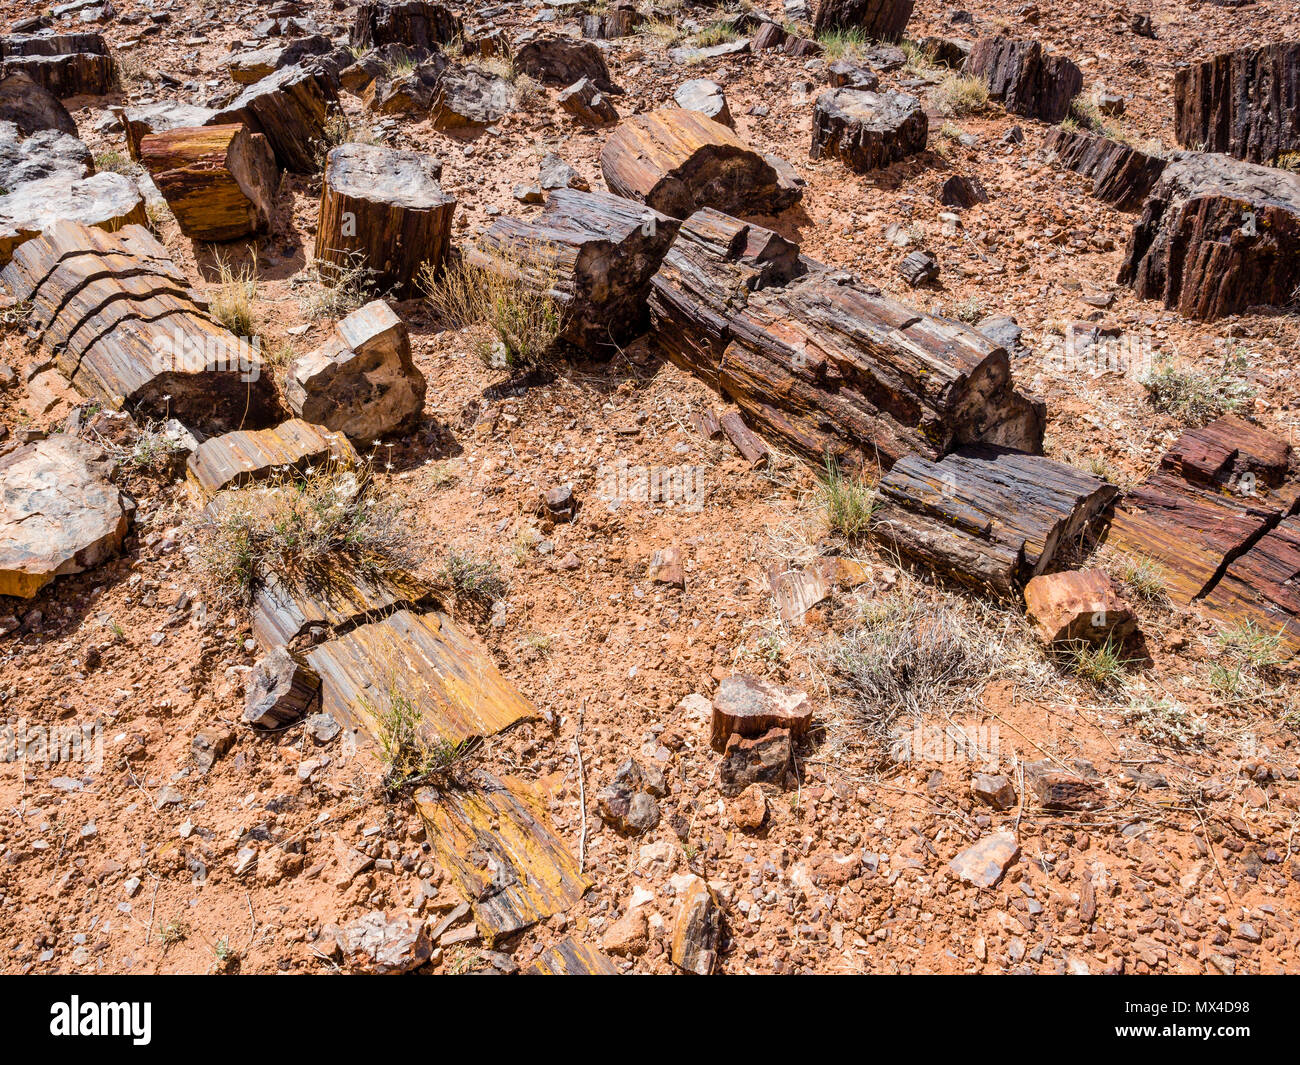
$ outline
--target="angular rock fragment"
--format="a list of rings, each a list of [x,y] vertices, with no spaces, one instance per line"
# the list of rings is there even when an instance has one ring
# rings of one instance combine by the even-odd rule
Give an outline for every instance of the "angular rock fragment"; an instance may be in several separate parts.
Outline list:
[[[528,975],[619,975],[619,970],[613,960],[588,945],[579,943],[571,937],[567,937],[546,949],[523,971]]]
[[[757,676],[736,674],[722,680],[713,698],[710,744],[716,751],[724,751],[729,736],[736,734],[745,737],[759,736],[771,729],[787,729],[795,740],[808,731],[812,721],[812,706],[806,693],[792,687],[777,685]]]
[[[257,728],[272,729],[293,723],[307,715],[320,697],[320,678],[305,663],[282,648],[275,648],[255,664],[246,681],[244,720]]]
[[[639,836],[651,830],[660,822],[660,809],[654,797],[666,794],[667,787],[662,772],[649,772],[631,758],[619,767],[611,783],[597,794],[597,807],[601,817],[622,836]]]
[[[1020,849],[1013,834],[1009,832],[996,832],[985,837],[956,856],[950,864],[951,871],[962,881],[978,888],[986,889],[996,886],[1007,870],[1020,854]]]
[[[972,777],[971,792],[976,798],[998,810],[1006,810],[1012,808],[1017,803],[1017,793],[1011,780],[1003,774],[992,775],[980,773]]]
[[[509,113],[513,105],[513,93],[508,83],[503,79],[472,66],[457,67],[453,66],[444,71],[438,82],[437,92],[431,110],[431,118],[436,129],[442,130],[480,127],[493,124]]]
[[[811,159],[838,158],[855,172],[864,173],[887,166],[926,148],[929,121],[918,99],[892,90],[882,94],[842,87],[823,93],[814,107]]]
[[[51,129],[75,137],[78,131],[74,120],[59,99],[38,84],[27,74],[19,71],[0,78],[0,122],[13,122],[21,136],[28,137],[42,129]]]
[[[734,795],[755,784],[766,784],[784,788],[789,784],[793,769],[793,748],[790,730],[785,728],[775,728],[753,737],[746,737],[734,732],[728,739],[719,766],[720,791],[725,795]]]
[[[728,811],[734,823],[742,829],[752,831],[760,829],[767,816],[767,803],[759,784],[750,784],[728,805]]]
[[[940,270],[937,260],[929,253],[918,250],[910,253],[898,264],[898,271],[901,277],[913,288],[928,284],[938,278]]]
[[[1136,620],[1132,610],[1116,591],[1108,574],[1101,569],[1067,571],[1036,576],[1026,583],[1024,595],[1028,615],[1041,641],[1046,645],[1079,643],[1102,644],[1112,640],[1120,644],[1136,630]]]
[[[591,41],[557,36],[543,36],[527,41],[514,56],[514,69],[547,85],[570,86],[585,77],[600,93],[618,93],[618,87],[612,82],[602,48]]]
[[[1058,123],[1069,114],[1072,101],[1082,88],[1083,80],[1081,69],[1066,57],[1045,53],[1040,42],[996,36],[978,40],[973,46],[967,65],[967,72],[985,83],[992,98],[1003,103],[1008,112]]]
[[[955,175],[941,182],[936,193],[936,199],[946,206],[969,208],[988,201],[988,195],[978,178]]]
[[[219,109],[212,123],[243,122],[251,131],[265,135],[281,168],[300,174],[313,173],[318,167],[317,155],[320,145],[325,143],[325,125],[329,110],[338,106],[336,81],[314,65],[295,65],[282,68],[249,86],[231,102]]]
[[[412,424],[422,415],[427,382],[413,362],[406,324],[382,301],[374,300],[337,323],[334,334],[323,346],[295,360],[286,374],[285,397],[294,413],[305,420],[343,434],[356,443],[370,443]]]
[[[1104,805],[1106,798],[1105,787],[1090,766],[1079,772],[1071,772],[1050,761],[1043,761],[1024,763],[1023,770],[1025,785],[1041,807],[1048,810],[1061,811],[1091,810]]]
[[[75,437],[59,434],[22,446],[0,457],[0,594],[30,599],[57,576],[81,572],[97,566],[117,553],[127,532],[131,507],[109,478],[114,464],[100,448]]]
[[[329,38],[319,34],[315,34],[293,39],[282,45],[271,45],[251,51],[235,53],[225,61],[225,65],[235,83],[243,85],[250,85],[284,67],[294,65],[315,56],[324,56],[334,51],[335,46]]]
[[[1163,172],[1167,161],[1100,135],[1081,130],[1073,131],[1058,127],[1050,131],[1044,143],[1044,152],[1059,165],[1093,179],[1092,195],[1099,200],[1113,205],[1120,210],[1131,211],[1140,209]]]
[[[404,915],[389,918],[383,911],[375,910],[337,931],[337,941],[350,968],[367,974],[390,974],[410,972],[431,959],[432,945],[422,920]]]
[[[845,59],[840,59],[830,64],[827,70],[828,81],[832,87],[875,92],[879,86],[879,77],[876,72]]]
[[[1209,152],[1220,152],[1254,163],[1275,165],[1285,153],[1300,151],[1300,41],[1282,40],[1262,45],[1253,45],[1175,70],[1174,79],[1174,133],[1179,144]]]
[[[654,551],[650,564],[648,577],[651,582],[681,589],[685,589],[686,581],[683,555],[680,549],[674,546]]]
[[[589,78],[581,78],[562,91],[557,98],[557,102],[561,108],[586,124],[595,126],[608,124],[619,121],[619,113],[613,104],[596,86]]]
[[[721,935],[721,912],[708,886],[702,878],[692,875],[680,889],[672,935],[671,956],[674,966],[698,975],[710,975],[716,966]]]
[[[692,79],[683,83],[674,93],[674,102],[681,108],[697,112],[712,120],[734,129],[736,124],[729,110],[727,101],[721,86],[716,82],[706,79]]]
[[[188,463],[189,476],[202,494],[210,496],[220,491],[266,479],[284,471],[335,462],[345,467],[358,465],[359,459],[351,444],[340,434],[328,431],[300,419],[291,419],[276,427],[263,430],[241,430],[210,438],[203,442]]]

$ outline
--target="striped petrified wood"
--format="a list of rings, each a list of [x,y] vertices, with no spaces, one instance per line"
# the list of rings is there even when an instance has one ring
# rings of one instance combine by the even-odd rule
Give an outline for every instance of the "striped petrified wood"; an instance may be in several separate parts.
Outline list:
[[[601,167],[608,187],[615,194],[643,202],[655,210],[680,219],[703,207],[712,207],[731,214],[752,215],[773,215],[799,201],[803,189],[791,179],[788,164],[757,153],[729,128],[697,112],[671,107],[627,118],[613,131],[601,152]]]
[[[251,85],[213,116],[212,123],[242,123],[252,131],[263,134],[269,143],[281,168],[295,173],[308,174],[318,170],[317,153],[325,138],[325,126],[328,112],[339,105],[336,79],[327,71],[309,60],[299,64],[281,68]]]
[[[1093,197],[1124,211],[1140,210],[1163,171],[1167,161],[1100,135],[1083,131],[1055,127],[1049,131],[1044,143],[1044,150],[1059,166],[1093,179]]]
[[[14,34],[0,38],[0,78],[20,71],[55,96],[63,98],[79,95],[102,95],[112,91],[116,77],[115,66],[102,34],[95,32],[78,32],[62,34],[42,32],[30,34]]]
[[[263,371],[259,354],[247,339],[237,337],[210,317],[205,304],[188,291],[186,278],[172,263],[165,248],[143,226],[129,225],[114,233],[70,221],[60,221],[18,249],[0,279],[10,297],[32,303],[31,326],[42,348],[79,392],[114,408],[125,406],[153,419],[175,418],[204,433],[216,433],[241,424],[254,427],[271,423],[279,409],[271,380]]]
[[[1073,100],[1083,87],[1082,70],[1068,57],[1047,53],[1037,40],[1015,39],[999,35],[979,39],[973,44],[965,71],[985,83],[992,98],[1002,103],[1008,112],[1058,123],[1069,115]]]
[[[483,769],[475,772],[468,788],[420,789],[415,793],[416,808],[424,822],[436,861],[449,872],[471,904],[479,931],[488,945],[525,929],[575,904],[592,886],[571,851],[547,823],[542,798],[527,781],[511,777],[499,779]]]
[[[140,159],[168,204],[183,233],[194,240],[221,242],[243,238],[266,230],[270,224],[279,173],[271,147],[263,135],[249,132],[241,123],[175,128],[143,137],[140,144]]]
[[[1267,634],[1280,633],[1284,649],[1291,655],[1300,654],[1300,517],[1293,516],[1284,519],[1237,559],[1229,564],[1222,578],[1203,600],[1204,609],[1211,617],[1225,625],[1249,625]]]
[[[678,230],[679,221],[622,197],[564,189],[552,190],[540,215],[530,219],[498,218],[465,256],[470,264],[521,280],[555,298],[563,316],[562,337],[597,357],[613,355],[616,346],[638,333],[646,318],[646,298],[651,278]]]
[[[238,430],[205,440],[188,460],[188,475],[203,497],[209,497],[220,491],[268,479],[283,471],[334,462],[346,467],[357,465],[359,460],[354,448],[345,436],[299,419],[291,419],[276,426],[260,430]]]
[[[543,951],[524,971],[527,975],[619,975],[620,971],[612,959],[599,951],[568,936]]]
[[[1106,511],[1117,495],[1117,489],[1068,465],[1040,456],[997,447],[975,446],[951,453],[936,463],[914,454],[900,459],[878,485],[882,504],[872,518],[873,533],[911,560],[922,563],[939,576],[1006,598],[1014,597],[1028,579],[1058,567],[1095,535]]]

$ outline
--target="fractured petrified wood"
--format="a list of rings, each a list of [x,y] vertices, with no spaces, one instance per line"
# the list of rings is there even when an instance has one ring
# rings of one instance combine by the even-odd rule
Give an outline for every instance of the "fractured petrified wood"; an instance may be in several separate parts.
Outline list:
[[[282,44],[274,44],[251,51],[235,53],[224,62],[234,82],[243,85],[251,85],[281,68],[297,64],[304,59],[328,54],[334,51],[334,43],[328,38],[318,33],[307,36],[291,39]]]
[[[12,122],[24,138],[44,129],[52,129],[74,137],[78,134],[76,123],[59,99],[38,84],[28,74],[18,71],[0,78],[0,122]]]
[[[1300,472],[1296,468],[1296,456],[1287,441],[1235,415],[1226,415],[1204,426],[1187,430],[1161,458],[1160,466],[1192,484],[1228,490],[1238,495],[1260,498],[1271,497],[1280,510],[1291,508],[1300,492]]]
[[[632,201],[602,193],[588,193],[566,188],[552,191],[541,214],[528,220],[498,218],[466,255],[470,264],[509,276],[550,294],[561,308],[564,338],[594,355],[611,355],[615,346],[636,335],[646,320],[646,296],[652,276],[677,232],[680,222]]]
[[[402,2],[387,2],[381,1],[358,4],[350,34],[350,43],[360,49],[381,47],[388,44],[395,44],[414,49],[419,55],[437,51],[439,45],[448,44],[464,34],[462,19],[445,4],[420,0],[406,0]]]
[[[831,30],[860,30],[866,37],[878,40],[893,40],[901,35],[913,11],[915,0],[819,0],[814,19],[814,29],[819,34]]]
[[[1300,655],[1300,517],[1287,517],[1228,566],[1221,580],[1204,598],[1203,605],[1207,613],[1224,625],[1249,626],[1267,635],[1281,634],[1281,650],[1294,655]]]
[[[610,124],[619,120],[619,113],[613,104],[595,85],[590,79],[584,77],[566,88],[557,96],[557,102],[561,108],[586,124],[594,126]]]
[[[316,66],[296,65],[282,68],[248,87],[213,117],[213,123],[243,122],[251,131],[263,134],[269,142],[281,167],[295,173],[310,173],[316,170],[319,147],[323,143],[326,118],[330,109],[339,105],[335,80]]]
[[[1046,53],[1039,42],[998,36],[979,40],[973,45],[966,72],[986,83],[992,98],[1002,102],[1008,112],[1058,123],[1069,114],[1072,101],[1082,88],[1083,80],[1081,69],[1066,57]]]
[[[203,496],[210,496],[220,491],[268,479],[289,470],[334,462],[346,467],[355,466],[360,460],[346,437],[299,419],[291,419],[275,427],[261,430],[239,430],[206,439],[188,460],[188,475]]]
[[[1101,644],[1111,640],[1122,642],[1136,629],[1136,620],[1132,610],[1117,592],[1110,577],[1103,569],[1087,569],[1042,574],[1029,580],[1024,589],[1026,612],[1042,642],[1047,645],[1083,642]]]
[[[146,136],[141,142],[140,157],[186,236],[196,240],[219,242],[243,238],[266,230],[270,224],[279,173],[272,150],[264,135],[249,132],[241,123],[195,127],[182,127]]]
[[[1106,137],[1080,130],[1073,131],[1058,127],[1050,130],[1044,143],[1044,151],[1059,165],[1093,180],[1092,196],[1125,211],[1139,210],[1164,171],[1166,160],[1112,140]]]
[[[1190,319],[1211,320],[1259,305],[1288,305],[1300,285],[1300,175],[1240,161],[1218,154],[1187,153],[1168,162],[1131,233],[1118,281],[1131,285],[1140,298],[1157,299]]]
[[[102,95],[112,91],[116,77],[114,63],[101,34],[92,32],[56,34],[42,32],[35,34],[16,34],[0,38],[0,77],[22,71],[55,97],[64,98],[79,95]]]
[[[692,79],[683,83],[674,93],[674,102],[681,108],[697,112],[712,120],[734,129],[735,123],[731,115],[726,98],[721,86],[712,80],[704,79]]]
[[[370,279],[380,292],[410,293],[423,266],[428,263],[434,272],[440,271],[447,251],[456,199],[440,188],[441,164],[430,156],[373,145],[346,144],[329,151],[323,179],[315,251],[316,261],[345,269],[361,267],[370,271]]]
[[[728,738],[735,733],[743,737],[758,737],[772,728],[788,730],[792,738],[796,740],[807,733],[812,723],[812,706],[806,693],[794,687],[778,685],[759,677],[746,674],[734,674],[721,681],[712,701],[710,746],[719,753],[725,749]]]
[[[1300,43],[1292,40],[1245,48],[1176,70],[1174,81],[1175,135],[1180,144],[1203,151],[1220,152],[1255,163],[1275,164],[1281,155],[1300,150]]]
[[[872,518],[872,532],[910,560],[919,562],[941,577],[1006,598],[1014,597],[1027,580],[1057,567],[1068,550],[1077,550],[1096,533],[1097,523],[1118,492],[1112,486],[1055,460],[998,447],[977,446],[957,450],[935,463],[916,455],[903,456],[878,484],[882,504]]]
[[[775,214],[798,201],[803,193],[772,161],[752,149],[729,128],[698,113],[678,108],[666,108],[625,119],[610,136],[601,153],[601,166],[608,187],[616,194],[640,201],[672,217],[683,218],[703,207],[712,207],[733,215]]]
[[[586,77],[601,93],[618,93],[618,87],[612,82],[602,48],[588,40],[549,35],[527,41],[514,56],[514,66],[516,70],[548,85],[568,86]]]
[[[219,433],[239,425],[258,427],[271,423],[279,410],[273,385],[250,338],[239,338],[213,320],[189,291],[187,280],[171,261],[165,248],[143,226],[129,225],[114,234],[63,219],[20,247],[0,277],[10,296],[33,304],[29,323],[42,348],[79,392],[113,408],[128,407],[147,417],[163,420],[174,417],[203,433]]]
[[[170,102],[111,109],[116,115],[124,131],[129,155],[135,160],[139,160],[139,145],[144,136],[180,127],[197,127],[212,124],[217,112],[210,108]]]
[[[584,37],[592,39],[614,39],[633,35],[642,22],[642,16],[636,8],[630,5],[612,7],[603,13],[584,15],[582,21],[582,33]]]
[[[909,155],[925,150],[929,120],[916,97],[893,91],[881,93],[845,88],[831,89],[818,97],[814,110],[810,158],[839,158],[854,172],[863,173],[887,166]]]

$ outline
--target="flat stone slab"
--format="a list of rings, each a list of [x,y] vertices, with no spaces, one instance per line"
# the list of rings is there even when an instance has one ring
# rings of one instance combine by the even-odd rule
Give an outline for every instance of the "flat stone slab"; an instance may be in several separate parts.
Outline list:
[[[269,478],[280,472],[330,461],[352,466],[359,462],[356,451],[344,436],[299,419],[291,419],[270,429],[232,432],[204,441],[188,462],[189,477],[205,495]]]
[[[1001,880],[1006,871],[1019,855],[1020,849],[1014,835],[1009,832],[998,832],[985,837],[956,856],[949,865],[951,871],[961,880],[978,888],[991,888]]]
[[[109,476],[112,464],[101,448],[62,433],[20,448],[0,459],[0,594],[30,598],[57,576],[89,570],[117,553],[129,527],[129,508]]]

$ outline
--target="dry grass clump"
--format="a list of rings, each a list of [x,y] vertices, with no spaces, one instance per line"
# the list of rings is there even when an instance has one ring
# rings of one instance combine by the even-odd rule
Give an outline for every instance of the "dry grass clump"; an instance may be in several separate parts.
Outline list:
[[[1074,675],[1100,689],[1112,689],[1121,687],[1129,666],[1134,664],[1134,660],[1124,656],[1122,644],[1109,637],[1104,644],[1095,646],[1085,641],[1076,641],[1061,649],[1067,666]]]
[[[935,108],[940,115],[947,117],[958,117],[982,112],[988,107],[989,99],[988,87],[978,78],[951,72],[932,91],[932,101]]]
[[[1209,678],[1211,687],[1223,697],[1240,701],[1253,701],[1264,695],[1280,678],[1285,667],[1295,662],[1283,645],[1283,631],[1269,632],[1249,620],[1221,628],[1215,638],[1218,659],[1211,668]]]
[[[347,144],[363,144],[372,145],[381,143],[382,139],[372,126],[364,125],[354,126],[341,107],[331,106],[327,112],[321,137],[313,142],[313,161],[318,172],[324,170],[329,152],[334,148]],[[389,77],[395,76],[390,68]],[[413,59],[410,66],[414,66]]]
[[[823,47],[823,55],[827,62],[832,62],[847,58],[851,59],[860,56],[870,43],[870,39],[860,28],[826,30],[817,36],[817,42]]]
[[[435,578],[436,582],[453,592],[458,599],[470,601],[482,605],[488,605],[501,599],[508,593],[509,583],[493,560],[480,559],[469,552],[461,552],[453,549],[448,553],[445,563]]]
[[[1175,366],[1168,356],[1160,358],[1150,372],[1138,381],[1146,391],[1151,405],[1158,412],[1171,414],[1184,424],[1193,426],[1202,425],[1239,408],[1254,397],[1254,390],[1238,376],[1245,368],[1245,356],[1239,352],[1229,352],[1216,372]]]
[[[223,255],[215,258],[217,277],[217,288],[209,297],[210,312],[215,319],[237,336],[250,337],[254,335],[256,324],[255,304],[257,299],[258,285],[254,261],[236,270]]]
[[[865,535],[870,526],[871,519],[879,505],[874,488],[858,479],[845,476],[833,458],[827,458],[826,475],[820,480],[819,491],[829,528],[851,540]]]
[[[330,581],[340,568],[355,572],[381,573],[410,567],[418,561],[417,552],[399,507],[390,499],[380,499],[367,492],[368,471],[330,462],[314,468],[280,471],[276,477],[225,493],[213,515],[202,518],[198,524],[199,560],[220,599],[247,603],[265,573]]]
[[[1167,582],[1162,568],[1153,560],[1143,555],[1131,554],[1110,550],[1103,550],[1098,560],[1102,568],[1121,585],[1127,595],[1153,605],[1162,606],[1168,604],[1168,593]]]
[[[504,369],[535,366],[543,362],[556,345],[563,327],[563,314],[551,293],[555,274],[537,258],[523,264],[500,257],[487,269],[461,260],[448,264],[440,275],[426,266],[420,279],[430,305],[446,325],[460,327],[487,325],[496,338],[480,350],[479,355],[489,367]]]
[[[300,312],[310,321],[336,321],[345,317],[377,296],[373,273],[362,255],[350,256],[349,262],[343,265],[317,260],[309,266],[295,283],[305,288],[298,298]]]

